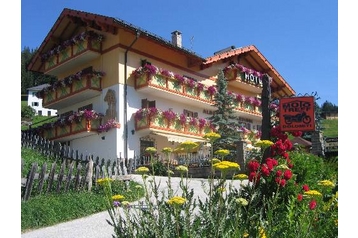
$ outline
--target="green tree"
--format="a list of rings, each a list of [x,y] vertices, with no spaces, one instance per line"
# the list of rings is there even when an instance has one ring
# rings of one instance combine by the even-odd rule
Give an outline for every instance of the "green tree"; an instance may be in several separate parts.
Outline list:
[[[27,105],[23,105],[21,108],[21,118],[24,119],[33,119],[33,117],[34,117],[36,113],[35,108],[34,110],[31,106]]]
[[[27,89],[31,87],[47,83],[51,83],[56,82],[57,78],[53,76],[42,74],[43,73],[29,71],[27,68],[32,58],[36,53],[38,49],[32,50],[34,49],[30,50],[29,47],[24,47],[24,48],[21,53],[21,94],[27,94]]]
[[[227,80],[224,75],[223,70],[219,70],[217,81],[217,92],[214,98],[214,105],[213,105],[216,109],[211,117],[208,118],[211,122],[218,130],[218,132],[221,136],[221,138],[215,141],[213,147],[215,151],[219,149],[226,149],[230,151],[230,155],[227,156],[226,159],[233,159],[235,158],[237,143],[239,139],[239,130],[241,126],[238,121],[236,116],[234,114],[234,107],[235,109],[234,101],[234,97],[227,92]]]

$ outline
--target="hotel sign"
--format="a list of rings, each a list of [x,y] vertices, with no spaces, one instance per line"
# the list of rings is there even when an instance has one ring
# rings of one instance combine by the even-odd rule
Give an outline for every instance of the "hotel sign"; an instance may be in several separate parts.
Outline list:
[[[243,82],[257,86],[262,87],[263,85],[261,77],[254,75],[255,74],[245,72],[241,74],[241,78]]]
[[[308,96],[310,97],[300,97],[284,98],[280,99],[279,108],[279,117],[280,121],[279,124],[282,131],[315,131],[315,120],[314,101],[314,97]]]

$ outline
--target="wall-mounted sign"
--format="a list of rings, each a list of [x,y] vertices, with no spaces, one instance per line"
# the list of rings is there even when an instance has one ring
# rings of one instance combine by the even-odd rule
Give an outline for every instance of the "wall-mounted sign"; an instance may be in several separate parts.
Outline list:
[[[315,131],[315,122],[314,97],[308,96],[306,97],[300,97],[284,98],[280,99],[279,108],[280,129],[283,131]]]
[[[250,73],[244,72],[246,73],[242,73],[241,77],[242,81],[256,86],[262,87],[263,83],[262,84],[262,79],[259,77],[251,73]]]

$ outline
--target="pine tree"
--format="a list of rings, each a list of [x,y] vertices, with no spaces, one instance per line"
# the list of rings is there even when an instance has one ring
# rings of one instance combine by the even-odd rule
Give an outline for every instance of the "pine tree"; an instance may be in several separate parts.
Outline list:
[[[213,105],[216,109],[211,117],[208,118],[217,130],[217,133],[221,135],[221,138],[215,141],[214,146],[213,144],[214,151],[221,149],[226,149],[230,151],[230,155],[225,157],[226,160],[232,160],[235,158],[237,146],[237,142],[239,141],[239,130],[241,126],[233,112],[235,107],[234,102],[234,97],[228,93],[227,88],[227,79],[225,78],[223,70],[219,70],[216,84],[217,90],[214,99],[214,105]]]

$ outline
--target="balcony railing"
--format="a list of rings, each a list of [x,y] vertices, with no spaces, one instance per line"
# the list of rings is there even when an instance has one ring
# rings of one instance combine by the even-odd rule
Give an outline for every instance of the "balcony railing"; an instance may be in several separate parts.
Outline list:
[[[87,31],[75,36],[74,37],[63,42],[62,44],[58,45],[46,53],[42,55],[42,59],[45,65],[45,73],[55,75],[59,72],[64,70],[68,70],[86,62],[90,61],[96,58],[101,54],[102,48],[103,35],[98,34],[92,31]]]
[[[45,138],[50,140],[65,141],[86,136],[93,134],[96,134],[108,131],[113,128],[120,128],[120,124],[113,119],[110,119],[104,122],[104,115],[93,110],[85,110],[83,111],[75,112],[68,116],[59,118],[56,122],[46,123],[38,127],[33,129],[35,133]]]
[[[38,97],[43,99],[43,106],[49,108],[55,109],[59,109],[68,105],[71,105],[93,97],[99,95],[102,90],[101,83],[102,76],[105,74],[102,72],[95,71],[90,67],[65,78],[56,82],[52,85],[39,91],[37,95]]]
[[[52,140],[59,140],[64,139],[68,140],[70,136],[71,138],[72,139],[92,134],[97,134],[98,132],[99,127],[101,124],[101,118],[89,120],[83,118],[78,121],[71,123],[72,124],[65,123],[62,125],[54,125],[53,127],[49,128],[43,128],[41,136],[47,139]]]
[[[172,114],[174,116],[166,116],[169,115],[155,108],[150,108],[146,109],[141,109],[135,113],[135,131],[147,130],[151,130],[160,131],[167,133],[173,133],[191,136],[203,137],[207,133],[212,132],[213,130],[209,121],[205,119],[200,119],[191,117],[187,117],[182,114],[180,116]]]
[[[160,94],[165,93],[173,98],[173,96],[180,96],[181,100],[184,98],[190,99],[192,103],[202,107],[208,105],[207,109],[211,109],[214,104],[214,98],[217,91],[216,86],[208,86],[196,81],[174,73],[167,70],[160,69],[153,65],[146,65],[133,71],[135,82],[135,89],[139,91],[146,92],[146,91],[151,92],[155,90]],[[237,111],[248,113],[257,116],[261,116],[261,100],[256,97],[247,96],[235,93],[228,92],[233,98],[236,112]]]

